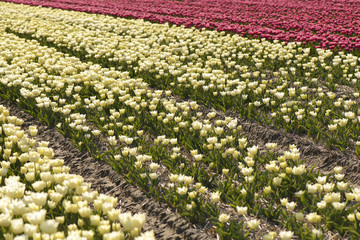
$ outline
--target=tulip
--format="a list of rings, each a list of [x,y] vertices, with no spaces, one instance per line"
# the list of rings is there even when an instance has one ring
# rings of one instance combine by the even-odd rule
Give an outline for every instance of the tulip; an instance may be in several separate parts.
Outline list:
[[[246,222],[246,225],[252,230],[253,230],[259,227],[260,223],[260,221],[256,219],[252,219],[254,220],[250,220]]]
[[[219,222],[221,223],[225,223],[229,221],[230,217],[228,214],[220,214],[219,218]]]

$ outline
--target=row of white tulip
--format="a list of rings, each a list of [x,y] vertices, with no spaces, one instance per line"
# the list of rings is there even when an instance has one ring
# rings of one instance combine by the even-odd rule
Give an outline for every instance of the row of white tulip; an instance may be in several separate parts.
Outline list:
[[[84,182],[83,177],[69,173],[69,167],[64,165],[64,160],[55,158],[53,150],[48,147],[49,142],[43,141],[38,142],[34,138],[37,134],[37,126],[30,126],[28,131],[21,128],[23,120],[9,114],[8,110],[0,104],[0,129],[1,177],[0,198],[1,212],[0,216],[1,238],[6,240],[15,239],[96,239],[100,237],[104,239],[122,239],[126,238],[145,239],[155,239],[153,232],[140,233],[145,221],[145,214],[132,214],[127,212],[123,213],[118,209],[114,209],[119,199],[90,190],[91,184]]]

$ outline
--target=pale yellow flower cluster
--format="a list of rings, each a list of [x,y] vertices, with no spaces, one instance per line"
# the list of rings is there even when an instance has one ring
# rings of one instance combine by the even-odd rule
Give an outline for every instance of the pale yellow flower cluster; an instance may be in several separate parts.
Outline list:
[[[130,235],[136,239],[150,239],[154,239],[154,232],[140,233],[145,221],[145,214],[121,213],[120,209],[114,209],[119,199],[90,190],[91,185],[85,182],[82,176],[69,173],[69,167],[64,165],[64,160],[55,158],[53,150],[48,147],[49,142],[38,142],[32,138],[37,134],[36,126],[29,126],[30,137],[21,127],[23,121],[17,117],[9,116],[9,112],[4,106],[0,105],[0,135],[1,139],[0,150],[2,157],[0,173],[0,180],[1,184],[0,191],[0,223],[5,239],[92,239],[96,234],[100,234],[104,239],[123,239]]]

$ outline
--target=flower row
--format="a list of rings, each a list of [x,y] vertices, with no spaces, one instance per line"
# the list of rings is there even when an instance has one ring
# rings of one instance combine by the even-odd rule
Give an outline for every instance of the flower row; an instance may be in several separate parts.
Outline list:
[[[166,22],[189,27],[194,26],[199,28],[203,27],[223,31],[228,31],[256,37],[262,37],[273,40],[292,41],[307,43],[314,43],[320,47],[332,49],[339,48],[346,50],[360,49],[359,26],[359,18],[358,13],[359,3],[344,1],[330,2],[325,0],[317,1],[279,1],[275,3],[267,1],[260,1],[255,3],[246,1],[225,1],[221,2],[212,0],[192,1],[136,1],[124,1],[118,2],[110,1],[100,2],[96,1],[70,0],[45,1],[31,0],[7,0],[10,2],[51,7],[79,11],[145,19],[162,23]]]
[[[154,232],[140,233],[145,221],[145,214],[121,213],[120,209],[114,209],[118,201],[115,197],[100,194],[96,191],[90,191],[91,184],[85,182],[81,176],[69,173],[69,167],[65,166],[63,160],[55,158],[53,150],[48,147],[49,142],[42,141],[38,142],[34,138],[38,132],[36,126],[30,126],[28,130],[21,129],[23,121],[17,117],[9,115],[9,111],[1,104],[0,109],[0,133],[1,141],[0,148],[1,158],[0,199],[1,205],[0,224],[1,228],[0,235],[2,239],[48,239],[52,238],[61,239],[91,239],[95,238],[114,239],[154,239]]]

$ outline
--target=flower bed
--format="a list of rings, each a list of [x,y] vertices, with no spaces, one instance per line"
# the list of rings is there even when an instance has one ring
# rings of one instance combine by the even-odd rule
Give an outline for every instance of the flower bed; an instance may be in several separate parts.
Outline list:
[[[154,1],[104,1],[64,0],[51,1],[43,0],[11,0],[11,2],[52,7],[70,10],[82,11],[94,13],[109,14],[122,17],[129,17],[145,19],[162,23],[167,22],[189,27],[194,26],[198,28],[204,27],[221,31],[230,31],[250,36],[287,41],[293,41],[318,45],[319,47],[332,49],[339,48],[349,51],[360,48],[359,27],[359,3],[355,1],[328,1],[324,0],[312,1],[279,1],[275,3],[271,1],[217,1],[210,0],[194,1],[166,1],[162,0]]]
[[[292,145],[282,152],[271,142],[261,146],[250,144],[238,123],[240,116],[285,128],[289,131],[299,130],[323,140],[330,136],[329,145],[335,141],[339,147],[351,146],[348,137],[351,132],[356,140],[358,129],[357,110],[359,94],[354,91],[348,100],[339,93],[339,84],[343,83],[357,90],[359,70],[356,57],[324,50],[304,49],[296,44],[286,44],[254,40],[212,31],[201,31],[166,25],[153,24],[139,20],[124,20],[98,15],[43,8],[1,3],[0,62],[0,96],[13,102],[72,139],[75,145],[100,160],[105,160],[131,183],[135,184],[152,197],[176,209],[191,222],[203,225],[211,225],[222,239],[261,238],[273,239],[277,234],[282,239],[290,239],[294,234],[302,239],[321,238],[334,234],[344,237],[359,238],[359,189],[350,187],[344,178],[341,167],[326,175],[307,169],[297,147]],[[229,110],[232,105],[237,116],[229,116],[218,110],[210,109],[211,104],[218,109]],[[337,82],[345,74],[351,81]],[[126,233],[135,230],[122,223]],[[303,71],[302,79],[296,74]]]
[[[21,128],[23,120],[9,114],[8,110],[0,104],[0,132],[1,142],[0,146],[1,158],[1,195],[0,199],[1,205],[0,224],[1,228],[0,235],[1,239],[25,239],[29,238],[36,239],[48,238],[65,239],[125,239],[154,239],[153,232],[141,233],[141,229],[145,222],[145,214],[132,214],[128,212],[123,213],[118,209],[114,208],[117,203],[117,199],[94,191],[90,191],[90,184],[86,183],[81,176],[69,173],[69,167],[65,166],[63,160],[53,158],[54,153],[46,141],[37,142],[34,138],[37,134],[37,126],[30,126],[27,132]]]
[[[38,41],[42,45],[56,48],[57,50],[76,57],[85,62],[92,62],[106,68],[120,69],[133,78],[141,78],[141,81],[159,89],[169,90],[184,98],[190,97],[200,103],[222,110],[234,110],[243,118],[255,120],[265,125],[275,126],[297,134],[304,134],[325,142],[330,148],[350,149],[359,153],[359,131],[358,118],[360,69],[357,56],[343,52],[335,53],[329,50],[306,48],[294,43],[285,45],[279,41],[274,43],[263,40],[250,40],[239,36],[210,31],[202,31],[145,22],[138,20],[117,19],[107,16],[97,15],[90,23],[87,14],[70,12],[64,15],[62,10],[51,10],[52,16],[48,16],[48,9],[37,9],[36,15],[31,11],[19,18],[17,11],[6,13],[7,20],[3,25],[8,32],[24,38]],[[15,57],[8,55],[7,62]]]

